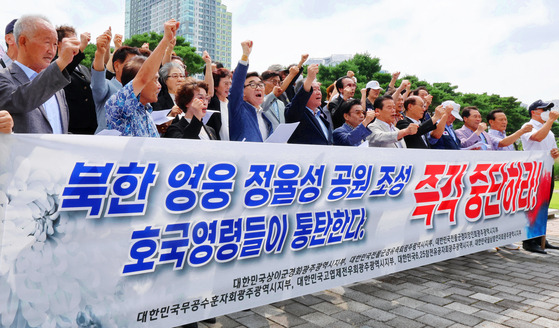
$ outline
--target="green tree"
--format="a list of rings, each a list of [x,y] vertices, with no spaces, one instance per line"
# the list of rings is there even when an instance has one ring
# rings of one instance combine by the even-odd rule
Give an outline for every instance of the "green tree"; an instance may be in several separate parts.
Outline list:
[[[84,52],[85,57],[84,60],[82,60],[81,64],[89,68],[91,68],[92,62],[93,61],[96,49],[96,45],[89,43],[85,49]]]
[[[530,119],[529,114],[526,108],[522,107],[520,102],[515,97],[502,97],[498,95],[488,95],[487,93],[479,94],[467,93],[469,94],[461,94],[455,99],[461,106],[463,108],[467,106],[475,106],[479,109],[484,121],[486,121],[486,116],[491,110],[498,109],[502,109],[506,114],[508,119],[507,134],[516,132],[525,123]]]
[[[320,65],[319,71],[317,78],[322,84],[322,90],[324,95],[326,95],[325,89],[339,78],[346,75],[348,71],[353,71],[358,81],[355,96],[358,100],[361,96],[360,90],[365,88],[367,82],[376,78],[381,85],[385,84],[384,88],[387,86],[391,78],[390,74],[380,72],[381,70],[380,59],[375,57],[373,58],[368,52],[363,54],[355,54],[352,59],[344,61],[337,65],[333,66],[328,66]]]
[[[366,82],[365,83],[373,79],[374,75],[380,72],[382,68],[380,64],[380,59],[375,57],[373,59],[368,52],[363,54],[357,54],[352,58],[351,62],[358,68],[354,71],[358,80],[362,80]],[[390,82],[391,77],[388,73],[388,79],[386,83]],[[378,81],[382,84],[384,82]],[[385,74],[384,72],[380,74]]]
[[[525,123],[530,119],[527,109],[514,97],[502,97],[498,95],[479,94],[469,93],[465,94],[457,91],[458,87],[450,82],[430,83],[421,79],[414,75],[406,75],[397,80],[395,86],[398,87],[404,79],[410,81],[412,90],[422,86],[426,87],[429,92],[433,97],[429,111],[433,112],[436,107],[446,100],[453,100],[459,104],[463,108],[467,106],[478,106],[484,122],[486,117],[491,110],[498,109],[502,109],[506,114],[508,118],[507,134],[510,134],[518,130]],[[326,96],[326,88],[333,83],[340,77],[345,76],[349,70],[353,71],[358,81],[356,92],[354,98],[359,99],[361,98],[360,90],[365,87],[366,83],[371,80],[377,80],[382,88],[386,91],[391,78],[391,73],[383,72],[379,57],[373,57],[368,53],[357,54],[351,59],[343,62],[335,66],[325,66],[321,65],[317,78],[322,84],[322,88],[323,96]],[[553,133],[559,137],[559,125],[555,124],[552,129]],[[463,123],[456,119],[455,126],[457,128],[461,127]]]
[[[189,43],[185,41],[184,37],[177,36],[176,44],[174,50],[177,55],[182,58],[187,67],[188,74],[195,74],[203,72],[204,66],[205,64],[201,56],[196,53],[196,47],[191,47]],[[122,44],[135,47],[141,47],[144,43],[148,43],[151,51],[159,44],[164,35],[153,32],[146,33],[135,35],[130,38],[125,40]]]
[[[456,99],[459,95],[459,93],[455,91],[458,87],[452,85],[448,82],[444,82],[442,83],[435,83],[429,88],[429,93],[433,96],[431,108],[432,110],[443,102],[447,100],[451,100]]]
[[[152,50],[157,46],[163,37],[163,35],[155,32],[146,32],[146,33],[134,35],[130,38],[125,40],[122,44],[133,47],[141,47],[145,43],[149,43],[149,49]]]

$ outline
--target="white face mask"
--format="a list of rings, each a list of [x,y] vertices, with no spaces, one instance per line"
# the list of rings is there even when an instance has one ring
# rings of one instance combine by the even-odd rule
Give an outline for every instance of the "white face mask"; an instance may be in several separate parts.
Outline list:
[[[549,118],[550,111],[549,113],[549,111],[545,111],[543,112],[542,112],[540,116],[543,121],[547,121]]]

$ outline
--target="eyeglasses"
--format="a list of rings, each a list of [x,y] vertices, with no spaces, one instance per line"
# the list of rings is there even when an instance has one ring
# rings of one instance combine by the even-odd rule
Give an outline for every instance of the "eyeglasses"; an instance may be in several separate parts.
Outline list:
[[[261,82],[257,83],[251,82],[248,84],[243,86],[245,87],[249,87],[253,89],[257,89],[258,88],[263,89],[265,88],[265,84]]]
[[[168,76],[168,78],[172,78],[176,79],[180,78],[184,78],[187,76],[184,74],[172,74]]]
[[[278,85],[278,87],[281,83],[281,81],[280,80],[276,80],[268,79],[270,80],[266,80],[265,83],[269,83],[274,85]]]

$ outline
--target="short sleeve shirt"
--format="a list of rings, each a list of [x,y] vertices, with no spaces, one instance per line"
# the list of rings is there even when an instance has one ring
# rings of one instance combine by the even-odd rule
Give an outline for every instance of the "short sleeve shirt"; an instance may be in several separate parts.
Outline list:
[[[532,124],[533,128],[531,132],[526,133],[521,136],[522,145],[524,150],[544,150],[549,151],[557,147],[554,134],[550,130],[546,137],[540,142],[534,140],[530,140],[531,136],[543,127],[543,124],[535,120],[531,119],[528,123]]]
[[[115,94],[111,96],[105,105],[107,124],[107,129],[119,130],[123,136],[156,137],[160,137],[156,126],[151,116],[152,108],[150,104],[143,105],[139,100],[139,96],[134,95],[132,81],[131,81]]]

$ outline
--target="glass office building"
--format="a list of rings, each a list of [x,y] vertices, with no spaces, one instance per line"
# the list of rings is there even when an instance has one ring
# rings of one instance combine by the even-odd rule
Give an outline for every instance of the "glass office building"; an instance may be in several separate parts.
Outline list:
[[[169,19],[174,18],[180,21],[181,25],[177,34],[184,37],[197,51],[201,55],[204,50],[208,51],[213,60],[223,63],[226,68],[231,68],[231,37],[232,15],[219,0],[126,0],[125,38],[135,35],[153,31],[159,33],[163,33],[163,23]]]

